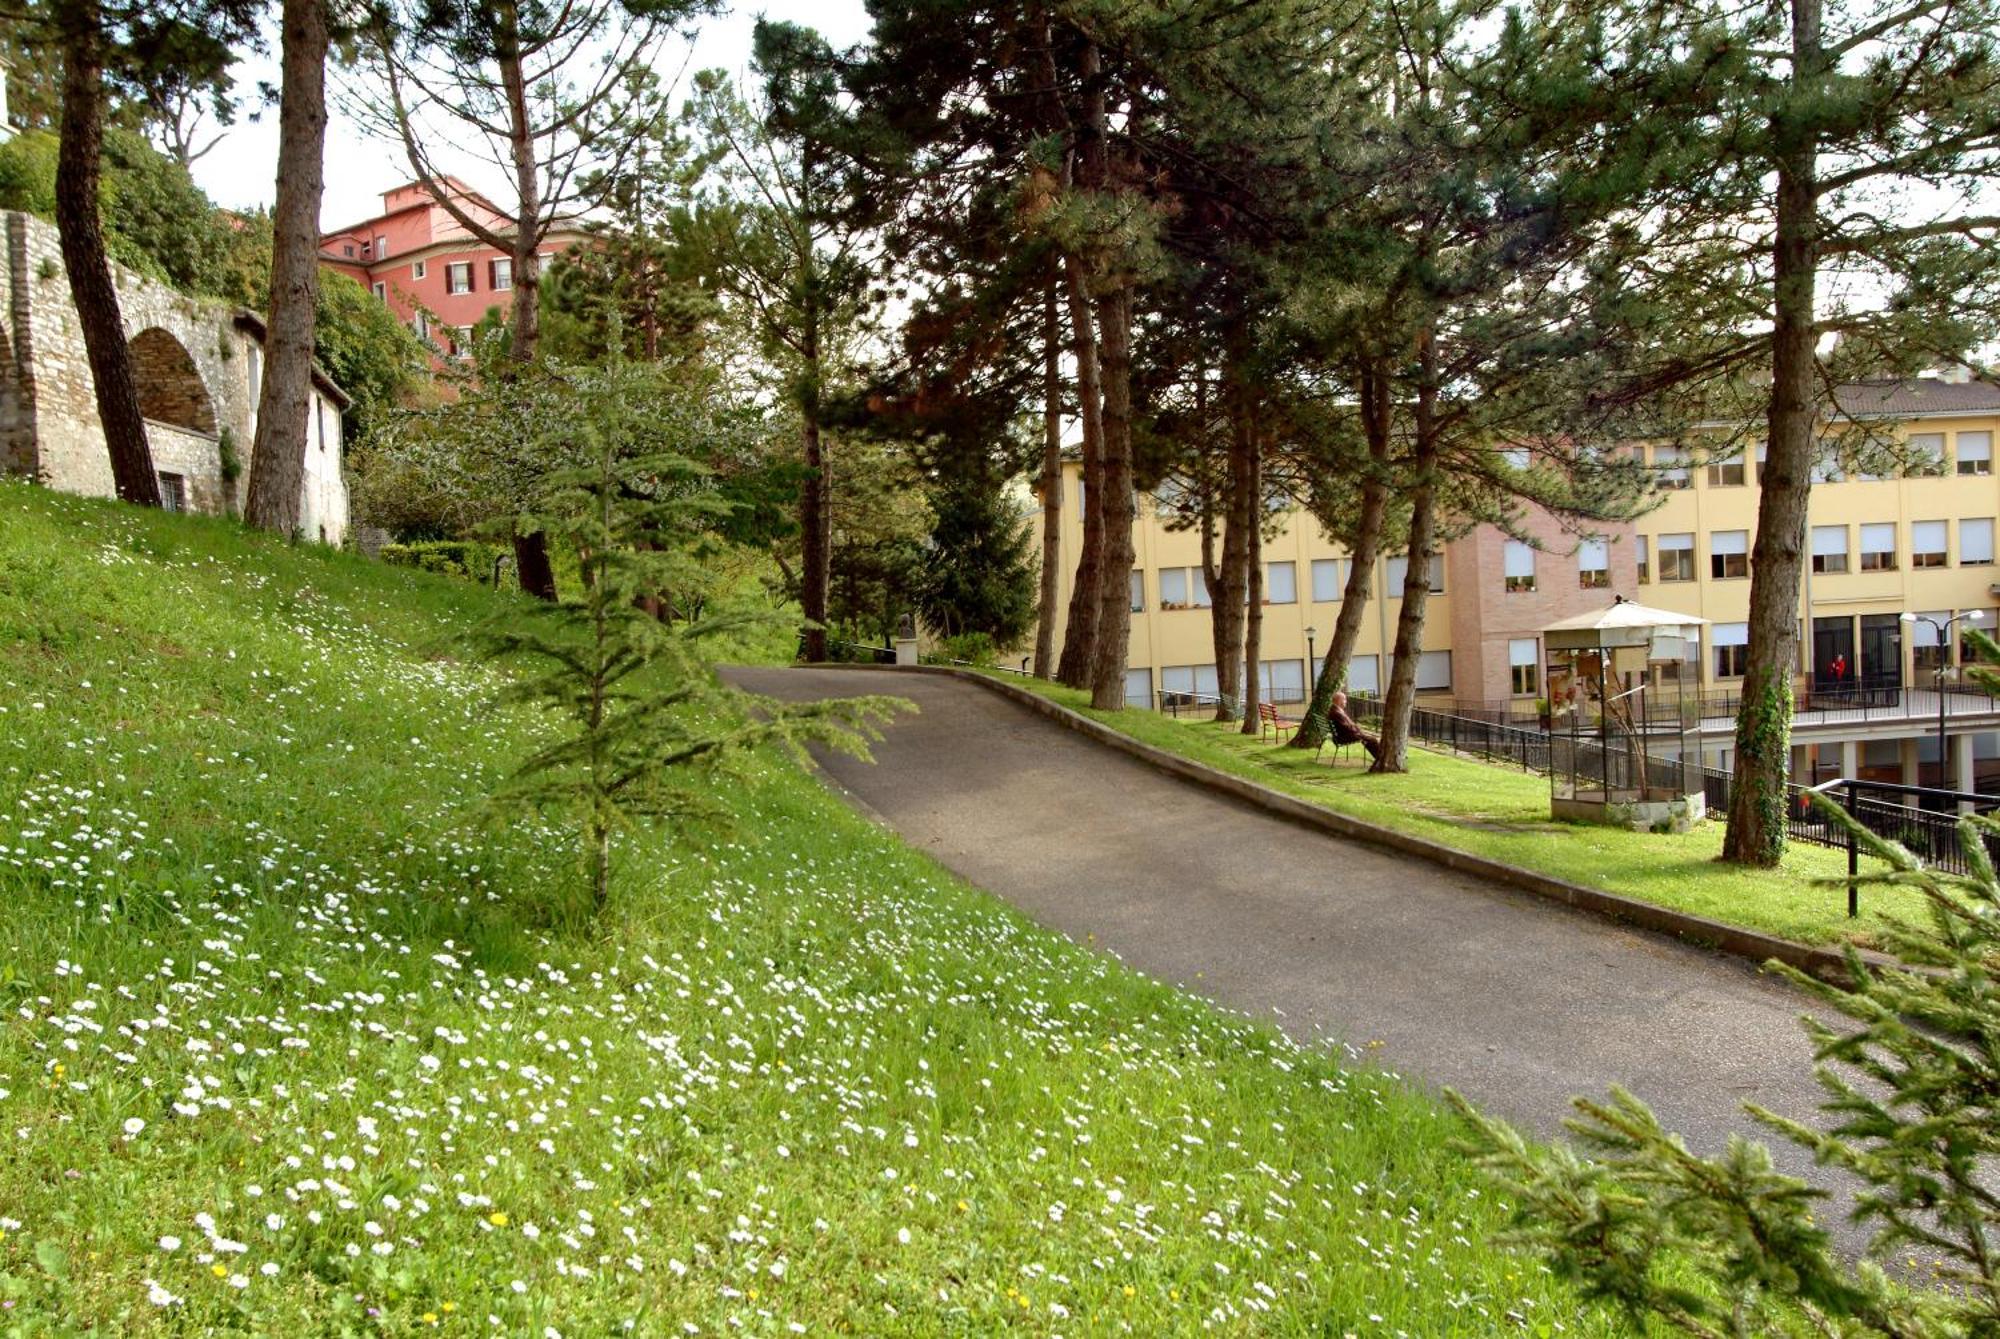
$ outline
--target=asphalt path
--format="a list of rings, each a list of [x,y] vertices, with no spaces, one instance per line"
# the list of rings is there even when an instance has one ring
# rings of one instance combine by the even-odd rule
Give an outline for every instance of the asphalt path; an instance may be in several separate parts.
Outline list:
[[[1556,1134],[1574,1096],[1622,1085],[1642,1097],[1698,1152],[1720,1152],[1729,1133],[1752,1131],[1743,1103],[1814,1121],[1822,1094],[1811,1078],[1811,1048],[1799,1024],[1805,997],[1752,964],[1571,910],[1404,855],[1301,828],[1088,740],[989,691],[947,677],[848,670],[740,669],[727,672],[740,686],[788,700],[891,692],[921,708],[890,725],[870,764],[835,755],[820,759],[825,773],[906,840],[1043,924],[1112,952],[1130,966],[1277,1025],[1301,1041],[1337,1042],[1425,1087],[1454,1087],[1482,1107],[1543,1135]],[[1832,1177],[1788,1144],[1772,1149],[1786,1170],[1831,1187]]]

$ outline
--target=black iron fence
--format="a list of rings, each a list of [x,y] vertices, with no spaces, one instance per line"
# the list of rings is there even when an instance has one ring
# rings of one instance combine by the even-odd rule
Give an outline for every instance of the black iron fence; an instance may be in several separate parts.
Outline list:
[[[1616,743],[1438,709],[1420,702],[1411,712],[1410,736],[1426,745],[1537,774],[1608,778],[1618,788],[1647,787],[1692,794],[1699,788],[1711,813],[1728,813],[1733,774],[1686,760],[1651,755]],[[1830,800],[1866,830],[1899,843],[1933,868],[1960,874],[1970,873],[1957,825],[1962,812],[2000,812],[2000,795],[1969,793],[1893,783],[1843,778],[1812,788],[1789,784],[1786,798],[1788,835],[1792,840],[1847,852],[1850,877],[1857,873],[1860,845],[1851,828],[1813,802],[1814,791]],[[1212,714],[1222,699],[1211,693],[1159,693],[1158,709],[1174,716]],[[1347,711],[1363,727],[1379,726],[1384,706],[1379,695],[1351,693]],[[1989,857],[2000,863],[2000,838],[1984,838]],[[1276,705],[1299,704],[1304,695],[1278,691]],[[1850,882],[1849,912],[1858,915],[1857,887]]]
[[[880,646],[829,639],[826,645],[828,660],[832,663],[857,663],[896,664],[896,654],[893,647]],[[800,659],[804,657],[804,641],[801,637],[798,655]]]

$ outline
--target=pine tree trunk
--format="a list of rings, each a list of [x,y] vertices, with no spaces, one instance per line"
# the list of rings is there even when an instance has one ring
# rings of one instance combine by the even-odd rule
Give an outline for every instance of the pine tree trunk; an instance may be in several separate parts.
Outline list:
[[[318,278],[319,215],[323,190],[323,152],[327,117],[324,92],[325,66],[330,40],[326,0],[284,0],[282,19],[282,88],[267,347],[243,519],[254,526],[290,537],[299,530],[312,409],[311,399]]]
[[[1233,359],[1225,363],[1223,392],[1227,450],[1223,540],[1220,566],[1209,589],[1218,698],[1214,719],[1218,722],[1239,721],[1244,702],[1242,662],[1249,582],[1250,532],[1256,507],[1251,498],[1252,451],[1243,422],[1240,365]]]
[[[1038,623],[1033,665],[1035,678],[1050,678],[1054,651],[1055,609],[1058,597],[1062,509],[1061,504],[1061,319],[1056,288],[1052,282],[1044,297],[1044,433],[1041,487],[1043,530]]]
[[[1249,524],[1246,530],[1245,556],[1246,596],[1242,650],[1243,674],[1243,716],[1241,732],[1246,735],[1259,735],[1262,727],[1258,709],[1261,701],[1261,638],[1264,614],[1265,577],[1262,556],[1262,525],[1264,520],[1261,444],[1256,425],[1247,421],[1242,427],[1246,443]],[[1246,414],[1251,408],[1247,398],[1244,403]]]
[[[513,264],[509,348],[510,359],[522,366],[534,363],[539,351],[539,254],[537,250],[541,207],[534,134],[527,99],[527,88],[518,47],[518,7],[510,2],[502,7],[504,39],[497,60],[507,111],[511,154],[518,202],[513,224]],[[515,538],[518,579],[523,592],[551,601],[557,600],[557,591],[545,536],[538,531]]]
[[[806,474],[801,486],[800,511],[803,553],[802,564],[801,609],[807,624],[804,634],[804,656],[809,663],[825,662],[827,655],[827,622],[830,581],[830,527],[827,504],[826,462],[816,403],[808,410],[802,430]],[[816,385],[817,368],[812,372]]]
[[[1057,681],[1077,689],[1087,686],[1096,646],[1103,525],[1097,502],[1103,491],[1102,465],[1103,407],[1098,343],[1080,259],[1065,256],[1065,285],[1068,298],[1082,440],[1081,475],[1085,502],[1081,509],[1083,533],[1065,624],[1063,645],[1057,669]]]
[[[1211,663],[1218,668],[1217,691],[1221,694],[1220,667],[1230,659],[1238,632],[1238,625],[1231,623],[1226,626],[1218,616],[1216,594],[1223,586],[1222,566],[1218,564],[1216,537],[1216,501],[1212,491],[1204,489],[1200,527],[1200,555],[1204,590],[1209,596],[1211,644]],[[1222,562],[1226,565],[1228,496],[1222,498],[1225,553]],[[1217,715],[1218,720],[1233,719],[1225,715]]]
[[[1424,624],[1430,587],[1429,558],[1434,543],[1437,455],[1435,419],[1436,369],[1433,336],[1427,331],[1420,338],[1420,379],[1415,415],[1415,448],[1412,459],[1411,515],[1406,573],[1398,622],[1391,679],[1384,700],[1379,752],[1371,771],[1379,773],[1407,772],[1409,728],[1415,697],[1415,680],[1422,653]]]
[[[1230,451],[1228,482],[1224,502],[1224,525],[1220,561],[1208,588],[1218,698],[1213,719],[1219,723],[1238,720],[1241,702],[1241,652],[1247,600],[1247,530],[1243,523],[1240,453],[1232,440]]]
[[[502,6],[504,36],[497,61],[507,112],[510,148],[517,204],[513,225],[510,354],[517,363],[530,364],[538,357],[540,277],[539,250],[541,199],[535,136],[519,45],[519,7],[510,0]]]
[[[102,145],[105,109],[102,18],[98,0],[71,0],[57,9],[65,46],[55,203],[61,250],[94,384],[97,409],[106,442],[117,496],[136,505],[161,506],[160,486],[152,460],[99,213]]]
[[[1392,412],[1388,379],[1371,369],[1361,375],[1361,419],[1372,465],[1361,481],[1361,502],[1340,612],[1305,715],[1291,741],[1293,747],[1318,749],[1326,741],[1333,695],[1340,690],[1364,622],[1390,494],[1387,480]]]
[[[1131,330],[1135,285],[1131,276],[1123,276],[1099,302],[1099,337],[1101,348],[1103,461],[1100,509],[1103,551],[1098,574],[1100,597],[1091,678],[1092,706],[1100,710],[1121,710],[1125,705],[1125,679],[1129,656],[1130,623],[1129,574],[1135,562],[1134,521],[1134,467],[1131,428]]]
[[[516,564],[518,583],[523,592],[552,602],[558,599],[555,578],[544,534],[538,531],[531,534],[515,534],[512,542]]]
[[[1809,130],[1780,128],[1773,268],[1774,317],[1767,457],[1763,468],[1752,562],[1747,655],[1735,740],[1736,756],[1722,859],[1766,868],[1778,864],[1786,837],[1785,789],[1789,780],[1793,666],[1798,662],[1797,623],[1815,434],[1814,384],[1817,332],[1815,306],[1819,201],[1814,138]],[[1820,41],[1820,0],[1793,0],[1794,80],[1816,86],[1828,69]]]

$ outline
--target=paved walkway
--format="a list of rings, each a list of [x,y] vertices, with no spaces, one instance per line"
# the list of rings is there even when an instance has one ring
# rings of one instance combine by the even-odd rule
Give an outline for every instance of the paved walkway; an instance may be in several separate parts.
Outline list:
[[[1807,1119],[1818,1110],[1798,992],[1748,964],[1537,901],[1399,854],[1301,829],[1095,744],[984,689],[944,677],[859,671],[740,669],[729,676],[744,687],[788,699],[894,692],[922,708],[891,726],[872,766],[839,756],[822,760],[828,773],[912,843],[1046,925],[1114,952],[1131,966],[1277,1024],[1299,1039],[1338,1039],[1425,1085],[1455,1087],[1486,1108],[1542,1133],[1555,1133],[1572,1097],[1621,1083],[1644,1098],[1700,1152],[1719,1152],[1728,1133],[1751,1128],[1739,1107],[1750,1100]],[[1828,1175],[1788,1148],[1774,1150],[1790,1171],[1825,1183]]]

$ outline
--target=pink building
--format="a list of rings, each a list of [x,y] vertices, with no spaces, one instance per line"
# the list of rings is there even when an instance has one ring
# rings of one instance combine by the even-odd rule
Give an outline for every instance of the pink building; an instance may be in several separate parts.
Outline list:
[[[323,264],[360,282],[443,353],[456,354],[465,350],[471,329],[495,306],[505,312],[512,300],[512,256],[479,240],[420,183],[410,183],[383,193],[380,214],[322,236],[319,250]],[[510,221],[490,202],[454,178],[445,178],[442,183],[465,213],[504,232],[512,230]],[[545,261],[586,239],[580,227],[560,222],[544,240],[539,252]]]

